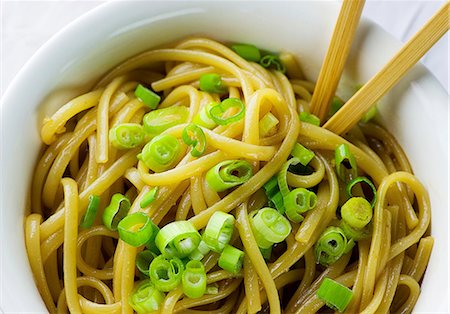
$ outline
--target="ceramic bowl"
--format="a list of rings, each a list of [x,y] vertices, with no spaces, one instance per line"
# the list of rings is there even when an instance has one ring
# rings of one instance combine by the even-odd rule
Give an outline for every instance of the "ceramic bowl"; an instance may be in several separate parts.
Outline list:
[[[28,204],[27,198],[33,171],[40,149],[39,128],[43,117],[52,113],[67,100],[89,89],[100,76],[125,59],[152,47],[190,35],[199,34],[220,40],[251,43],[273,51],[286,50],[296,54],[308,79],[316,81],[340,7],[339,3],[316,1],[263,2],[239,1],[207,2],[141,1],[137,2],[115,2],[104,4],[73,22],[48,41],[29,61],[8,88],[1,102],[1,208],[1,298],[0,308],[7,313],[46,312],[45,307],[36,288],[25,251],[23,224]],[[419,64],[381,102],[379,110],[381,122],[393,133],[408,155],[414,171],[429,191],[432,204],[432,234],[436,240],[431,259],[422,284],[422,293],[415,308],[416,312],[445,312],[449,310],[444,301],[450,296],[447,281],[449,268],[448,243],[448,95],[426,69]],[[346,82],[364,83],[401,47],[399,43],[370,21],[362,20],[345,73]]]

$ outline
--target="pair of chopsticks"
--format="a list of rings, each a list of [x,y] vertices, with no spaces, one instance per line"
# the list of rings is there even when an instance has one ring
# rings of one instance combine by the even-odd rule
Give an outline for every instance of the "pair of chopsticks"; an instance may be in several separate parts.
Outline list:
[[[335,114],[322,126],[337,134],[343,134],[354,126],[369,109],[377,101],[391,89],[450,28],[450,3],[448,0],[439,10],[397,53],[380,71],[376,74]],[[311,102],[311,112],[319,117],[324,122],[328,114],[331,101],[334,95],[346,61],[354,35],[356,31],[364,4],[364,0],[344,0],[333,34],[316,86]]]

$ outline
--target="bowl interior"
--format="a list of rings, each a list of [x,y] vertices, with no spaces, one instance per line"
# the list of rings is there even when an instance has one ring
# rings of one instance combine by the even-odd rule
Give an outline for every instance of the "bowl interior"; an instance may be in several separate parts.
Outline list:
[[[2,298],[0,306],[5,312],[41,312],[45,309],[34,283],[26,255],[23,234],[24,209],[28,205],[25,197],[29,191],[32,173],[40,147],[39,131],[41,118],[52,113],[67,100],[89,89],[99,77],[121,61],[146,49],[190,35],[203,35],[220,40],[251,43],[273,51],[286,50],[296,54],[308,79],[315,81],[319,72],[339,9],[338,3],[308,2],[264,2],[264,4],[251,2],[233,2],[232,8],[228,2],[153,2],[136,2],[131,6],[125,2],[116,2],[103,5],[74,22],[46,44],[30,61],[15,79],[2,99],[1,185],[1,270]],[[446,311],[445,304],[439,301],[449,298],[446,279],[448,274],[448,212],[448,96],[433,77],[422,66],[417,66],[380,104],[380,120],[395,136],[406,152],[416,174],[430,192],[433,213],[432,222],[432,233],[435,238],[435,247],[422,286],[422,294],[417,304],[416,311]],[[399,48],[399,43],[369,21],[363,21],[351,53],[341,89],[345,93],[347,82],[365,83]]]

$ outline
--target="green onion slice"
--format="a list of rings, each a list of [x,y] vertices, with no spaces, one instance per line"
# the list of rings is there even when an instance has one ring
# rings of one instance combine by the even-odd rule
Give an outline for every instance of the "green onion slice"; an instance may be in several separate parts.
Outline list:
[[[284,198],[289,192],[290,191],[287,183],[287,172],[290,166],[292,165],[296,165],[301,162],[300,161],[297,157],[293,157],[284,163],[280,170],[277,177],[278,181],[278,185],[281,193],[282,194]]]
[[[186,264],[186,268],[182,276],[182,282],[183,292],[187,297],[192,298],[198,298],[204,295],[206,291],[206,272],[203,263],[199,261],[192,260]]]
[[[185,144],[192,146],[191,155],[194,157],[199,157],[205,152],[206,148],[206,138],[202,128],[195,124],[192,123],[185,127],[182,133],[182,138]]]
[[[145,133],[144,129],[141,124],[133,123],[124,123],[115,126],[109,130],[109,138],[112,146],[118,149],[128,149],[136,147],[143,143],[145,139]]]
[[[265,137],[270,136],[276,133],[276,127],[279,123],[279,120],[270,112],[266,114],[260,119],[259,124],[259,129],[260,137]]]
[[[266,68],[275,68],[275,70],[285,73],[286,69],[284,65],[278,56],[271,54],[267,54],[261,58],[259,62],[261,66],[265,67]]]
[[[353,188],[358,184],[365,183],[370,189],[372,194],[372,198],[370,202],[372,208],[374,207],[377,199],[377,190],[371,180],[370,180],[366,177],[357,177],[349,182],[347,185],[346,190],[348,196],[350,197],[354,197],[353,193],[352,192]]]
[[[284,205],[286,209],[286,215],[290,220],[296,222],[300,222],[304,220],[302,214],[312,209],[316,206],[317,202],[317,197],[315,193],[304,188],[296,188],[288,193],[284,198]]]
[[[141,273],[148,277],[149,277],[149,269],[151,262],[155,259],[157,255],[153,252],[149,250],[144,250],[140,252],[139,252],[136,257],[136,266]]]
[[[175,256],[181,258],[189,256],[198,246],[201,240],[201,236],[189,221],[175,221],[168,224],[162,228],[157,235],[155,241],[157,247],[164,256],[171,257]]]
[[[315,156],[314,152],[313,152],[302,145],[298,143],[295,143],[294,147],[291,152],[291,156],[298,158],[300,162],[303,166],[307,166],[309,163]]]
[[[147,207],[156,199],[158,191],[158,187],[153,187],[146,193],[140,202],[140,206],[141,208],[145,208]]]
[[[227,91],[227,87],[223,85],[222,81],[221,76],[215,73],[211,73],[207,74],[203,74],[200,78],[199,84],[200,86],[200,90],[210,93],[214,93],[221,94],[226,92]]]
[[[189,109],[184,106],[172,106],[165,108],[151,111],[144,116],[143,121],[144,130],[151,136],[155,136],[160,134],[164,131],[176,125],[184,123],[187,121],[189,114]]]
[[[265,183],[263,187],[266,195],[269,200],[269,205],[276,208],[281,214],[284,214],[285,212],[284,202],[283,197],[279,189],[277,176],[273,176],[270,180]]]
[[[299,116],[300,120],[300,121],[312,124],[318,126],[320,126],[321,120],[320,122],[320,118],[319,118],[313,114],[305,112],[301,112]]]
[[[334,310],[341,312],[345,311],[346,308],[352,299],[353,295],[353,291],[341,284],[327,277],[322,281],[322,282],[319,288],[316,293],[318,298],[322,300],[327,306]]]
[[[251,212],[249,215],[250,224],[257,243],[259,247],[265,249],[271,247],[275,243],[279,243],[285,240],[285,239],[291,232],[292,228],[288,220],[281,214],[276,210],[270,207],[266,207],[259,210]]]
[[[212,129],[218,125],[213,121],[209,112],[211,108],[217,105],[217,103],[213,102],[210,103],[202,107],[200,111],[195,115],[193,119],[193,123],[206,128],[208,129]]]
[[[341,210],[341,215],[343,220],[351,227],[357,229],[361,229],[365,227],[365,226],[369,224],[372,218],[373,214],[372,208],[370,204],[365,198],[361,197],[351,197],[347,202],[342,205]]]
[[[354,241],[348,241],[342,229],[337,227],[330,226],[324,231],[320,237],[315,245],[314,251],[315,253],[316,263],[324,266],[328,266],[332,264],[338,260],[341,256],[351,250],[354,245]]]
[[[223,269],[232,273],[233,274],[237,274],[241,270],[243,262],[244,254],[244,252],[230,245],[226,245],[221,254],[218,261],[218,265]]]
[[[213,213],[204,231],[203,236],[203,240],[208,246],[212,251],[220,253],[229,242],[231,239],[233,233],[235,217],[231,215],[220,211]]]
[[[137,157],[150,169],[155,172],[161,172],[171,168],[174,164],[179,158],[181,151],[181,147],[179,142],[177,138],[172,135],[168,134],[162,134],[155,137],[148,143],[144,147],[141,153]]]
[[[91,228],[95,220],[95,218],[97,214],[100,202],[100,197],[97,195],[90,195],[89,197],[89,201],[87,209],[81,220],[80,225],[81,228],[86,229]]]
[[[256,46],[248,44],[236,44],[231,46],[231,49],[235,51],[237,54],[243,58],[248,61],[259,62],[261,58],[261,54],[259,49]]]
[[[182,274],[184,270],[184,264],[179,258],[175,257],[171,258],[167,258],[162,255],[160,255],[153,260],[150,265],[149,269],[149,273],[151,281],[157,289],[161,291],[168,292],[176,288],[180,283],[182,278]]]
[[[239,121],[243,119],[245,114],[245,108],[244,104],[240,99],[236,98],[227,98],[220,103],[212,107],[209,112],[212,120],[219,125],[227,125]],[[230,116],[226,117],[225,115],[231,108],[236,108],[238,111],[234,114]]]
[[[109,230],[116,231],[119,223],[128,213],[131,206],[129,199],[120,193],[117,193],[112,196],[110,204],[105,208],[102,218],[103,223]]]
[[[155,288],[151,281],[147,279],[137,283],[134,289],[129,298],[129,303],[132,308],[139,314],[144,314],[152,312],[158,310],[165,297],[164,293],[161,292]]]
[[[194,260],[199,260],[203,259],[203,257],[211,251],[210,247],[202,240],[201,240],[197,248],[189,255],[189,259]]]
[[[156,109],[161,99],[161,97],[157,94],[149,89],[140,84],[136,88],[135,92],[135,96],[142,101],[145,105],[151,109]]]
[[[335,159],[336,171],[339,178],[344,182],[351,180],[357,177],[358,175],[356,160],[352,153],[351,153],[348,144],[341,144],[336,148],[335,153]]]
[[[253,174],[253,170],[251,164],[244,160],[227,160],[218,164],[209,170],[206,175],[205,178],[210,188],[217,192],[221,192],[233,187],[243,184],[251,178]]]
[[[155,232],[157,232],[157,228],[148,215],[142,212],[135,212],[125,217],[119,222],[118,226],[119,236],[121,240],[135,247],[138,247],[147,243],[152,237]]]

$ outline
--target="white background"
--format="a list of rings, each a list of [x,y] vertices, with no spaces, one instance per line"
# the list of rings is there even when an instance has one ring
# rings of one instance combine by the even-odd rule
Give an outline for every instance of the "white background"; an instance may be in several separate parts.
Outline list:
[[[74,19],[91,9],[101,4],[101,1],[12,1],[0,0],[1,18],[0,41],[1,45],[0,80],[0,96],[4,92],[9,84],[20,69],[39,47],[46,42],[49,38]],[[422,0],[418,1],[402,0],[391,1],[367,0],[364,10],[363,15],[373,20],[398,39],[404,42],[412,36],[438,9],[445,2],[441,0]],[[447,91],[449,91],[449,37],[447,33],[427,54],[422,61],[438,79]]]

